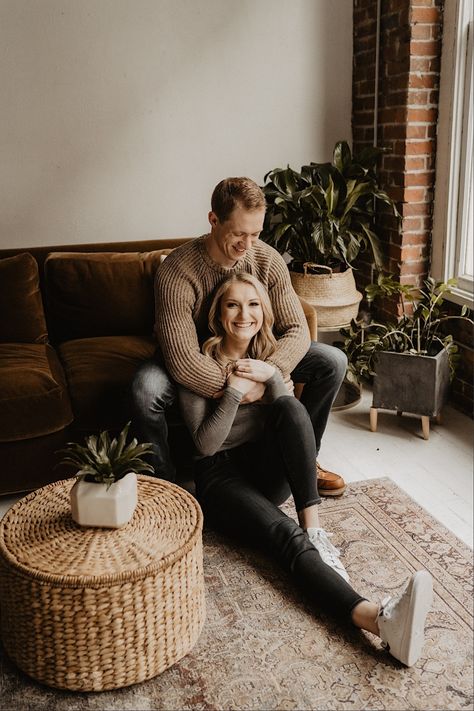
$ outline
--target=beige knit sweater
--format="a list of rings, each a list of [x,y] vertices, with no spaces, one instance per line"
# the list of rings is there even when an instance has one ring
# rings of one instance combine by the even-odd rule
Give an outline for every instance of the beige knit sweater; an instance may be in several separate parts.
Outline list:
[[[221,367],[211,358],[201,353],[200,346],[209,335],[207,320],[213,291],[220,282],[232,272],[245,271],[254,275],[264,284],[269,293],[275,317],[274,331],[278,341],[276,350],[268,360],[280,370],[285,380],[310,347],[310,338],[306,320],[299,300],[293,289],[286,264],[279,253],[273,248],[259,240],[249,252],[231,268],[222,267],[211,259],[205,247],[204,235],[173,250],[158,268],[155,280],[155,333],[167,368],[173,379],[185,387],[205,397],[210,397],[224,386],[225,375]]]

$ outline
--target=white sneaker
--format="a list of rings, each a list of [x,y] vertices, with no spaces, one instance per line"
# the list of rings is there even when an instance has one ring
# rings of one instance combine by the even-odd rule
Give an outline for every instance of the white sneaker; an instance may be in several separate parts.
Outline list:
[[[330,542],[329,537],[333,535],[320,528],[308,528],[307,530],[308,536],[310,541],[318,551],[324,563],[331,567],[347,582],[349,582],[349,576],[340,559],[340,551]]]
[[[426,571],[417,571],[411,577],[404,590],[399,596],[386,598],[382,603],[380,612],[377,619],[381,638],[387,647],[390,654],[407,666],[413,666],[420,656],[424,640],[424,628],[427,615],[432,603],[433,591],[431,575]]]

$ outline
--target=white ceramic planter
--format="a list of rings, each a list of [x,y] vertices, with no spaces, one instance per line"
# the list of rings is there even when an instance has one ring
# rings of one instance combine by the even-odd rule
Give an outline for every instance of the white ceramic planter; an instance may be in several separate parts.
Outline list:
[[[137,478],[135,473],[130,472],[124,477],[110,486],[108,490],[106,484],[77,480],[71,489],[70,495],[71,511],[72,517],[75,522],[82,526],[110,528],[119,528],[125,525],[132,517],[137,503]]]

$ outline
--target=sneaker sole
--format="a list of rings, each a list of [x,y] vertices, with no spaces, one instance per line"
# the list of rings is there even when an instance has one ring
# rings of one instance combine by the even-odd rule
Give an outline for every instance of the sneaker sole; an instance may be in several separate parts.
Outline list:
[[[426,618],[432,604],[433,594],[432,577],[427,571],[418,571],[413,575],[410,598],[410,614],[407,620],[400,645],[400,653],[399,660],[407,666],[413,666],[419,658],[424,642],[424,631]]]

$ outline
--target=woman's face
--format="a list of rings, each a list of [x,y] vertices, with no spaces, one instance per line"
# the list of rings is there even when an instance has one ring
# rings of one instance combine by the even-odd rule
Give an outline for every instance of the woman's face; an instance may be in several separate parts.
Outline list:
[[[225,333],[233,339],[239,341],[246,341],[248,344],[252,338],[260,329],[263,323],[263,311],[260,297],[253,285],[241,282],[233,283],[221,299],[220,314],[220,320]]]

